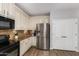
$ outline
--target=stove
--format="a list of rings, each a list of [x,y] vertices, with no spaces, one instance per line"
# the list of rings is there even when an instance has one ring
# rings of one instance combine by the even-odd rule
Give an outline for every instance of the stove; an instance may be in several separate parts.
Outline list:
[[[15,42],[12,44],[9,43],[9,35],[0,35],[0,56],[19,56],[19,41],[17,42]]]

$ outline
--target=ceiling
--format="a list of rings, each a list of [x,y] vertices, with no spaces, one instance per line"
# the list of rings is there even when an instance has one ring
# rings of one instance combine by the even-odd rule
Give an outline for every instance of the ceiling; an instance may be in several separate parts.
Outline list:
[[[27,13],[30,15],[34,16],[35,15],[49,15],[50,13],[50,11],[59,11],[68,10],[66,11],[71,10],[76,10],[74,11],[79,10],[79,4],[77,3],[16,3],[16,5],[20,7],[22,9]]]

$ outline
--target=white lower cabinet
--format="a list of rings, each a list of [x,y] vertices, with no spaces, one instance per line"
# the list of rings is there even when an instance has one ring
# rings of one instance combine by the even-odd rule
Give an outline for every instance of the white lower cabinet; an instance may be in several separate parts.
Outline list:
[[[24,54],[25,50],[24,48],[25,48],[24,42],[22,40],[20,43],[20,56]]]
[[[36,37],[30,37],[21,41],[20,42],[20,56],[24,55],[24,53],[28,51],[28,49],[32,46],[36,46]]]
[[[36,38],[37,37],[32,37],[32,46],[36,46],[36,40],[37,42]]]
[[[32,39],[28,38],[26,39],[25,39],[21,41],[20,42],[20,56],[22,56],[31,46],[31,40]]]

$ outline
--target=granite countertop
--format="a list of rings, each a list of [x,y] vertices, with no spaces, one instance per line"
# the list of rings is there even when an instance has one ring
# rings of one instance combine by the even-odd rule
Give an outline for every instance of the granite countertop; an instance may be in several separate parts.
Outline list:
[[[30,35],[22,35],[24,34],[18,36],[18,41],[20,41],[28,38],[32,36]],[[9,40],[10,44],[12,44],[16,42],[17,42],[16,39],[13,38],[12,40]]]
[[[28,38],[32,36],[30,35],[26,36],[25,36],[18,38],[19,40],[20,41]]]
[[[18,35],[18,41],[19,41],[26,39],[32,36],[33,35],[29,35],[21,34],[22,35]],[[11,39],[13,40],[9,40],[10,44],[12,44],[16,42],[17,42],[16,39]]]
[[[18,34],[18,41],[20,41],[28,38],[32,36],[32,33],[27,31],[25,33],[24,30],[17,30]]]

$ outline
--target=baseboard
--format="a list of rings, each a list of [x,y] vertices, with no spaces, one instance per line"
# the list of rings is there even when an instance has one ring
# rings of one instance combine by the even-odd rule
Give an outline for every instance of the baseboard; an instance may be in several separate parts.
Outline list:
[[[57,50],[66,51],[70,51],[79,52],[79,50],[70,50],[58,49],[50,48],[50,50]]]

